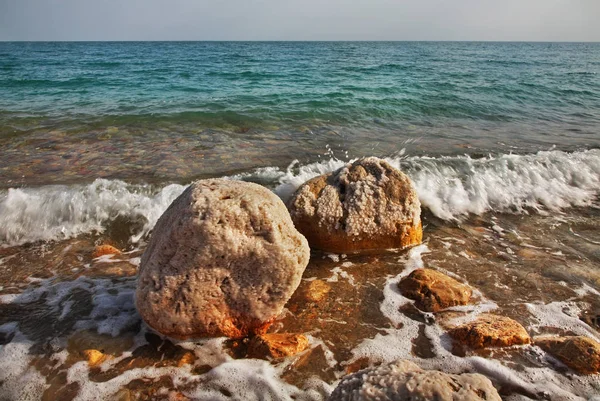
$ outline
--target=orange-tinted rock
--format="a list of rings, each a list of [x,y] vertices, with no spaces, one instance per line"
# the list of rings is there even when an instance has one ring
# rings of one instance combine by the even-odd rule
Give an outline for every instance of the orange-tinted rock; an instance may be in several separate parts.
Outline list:
[[[472,293],[471,288],[444,274],[435,270],[429,269],[417,269],[401,280],[398,286],[402,294],[406,297],[415,300],[415,304],[420,310],[431,312],[436,312],[449,307],[468,304]]]
[[[253,358],[263,358],[267,357],[274,358],[280,358],[294,355],[305,350],[309,346],[309,341],[304,335],[298,334],[276,333],[255,336],[250,342],[248,349],[248,357]]]
[[[592,374],[600,372],[600,343],[590,338],[582,336],[572,336],[568,337],[539,337],[534,339],[534,344],[548,352],[575,371],[585,374]]]
[[[308,285],[303,292],[304,297],[307,301],[314,302],[318,302],[324,299],[327,295],[331,289],[331,286],[325,282],[321,280],[312,280]]]
[[[95,367],[100,365],[105,361],[108,359],[112,358],[112,356],[107,355],[97,350],[93,349],[88,349],[83,351],[82,350],[82,354],[88,362],[89,366],[91,367]]]
[[[306,236],[311,247],[338,253],[347,253],[370,249],[403,248],[418,244],[422,241],[421,209],[419,200],[412,182],[408,177],[385,161],[374,157],[357,160],[332,173],[320,176],[308,181],[297,190],[288,204],[292,218],[297,229]]]
[[[193,365],[196,360],[196,356],[193,352],[189,351],[183,354],[179,360],[177,364],[178,367],[181,367],[187,364],[192,365]]]
[[[104,244],[106,245],[102,245],[96,246],[92,255],[93,258],[97,258],[106,255],[117,255],[121,254],[121,251],[120,251],[116,248],[110,245]]]
[[[263,333],[283,310],[284,306],[297,288],[310,257],[310,251],[306,239],[296,230],[285,206],[279,197],[265,187],[253,183],[221,179],[195,181],[176,199],[158,220],[140,263],[136,295],[136,306],[141,316],[147,324],[160,333],[177,338],[210,337],[222,336],[237,338]]]
[[[80,331],[73,334],[68,341],[67,350],[74,355],[83,355],[88,361],[91,356],[98,357],[99,353],[104,355],[119,356],[125,351],[129,350],[133,343],[133,338],[130,336],[112,337],[112,336],[91,331]]]
[[[522,325],[512,319],[506,317],[489,314],[482,314],[474,321],[454,328],[449,331],[450,336],[461,343],[475,349],[490,347],[503,347],[530,343],[530,337]]]

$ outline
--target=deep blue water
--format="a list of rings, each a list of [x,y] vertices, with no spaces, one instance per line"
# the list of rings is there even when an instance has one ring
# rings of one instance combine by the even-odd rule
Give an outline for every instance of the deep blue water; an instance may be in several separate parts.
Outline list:
[[[600,43],[474,43],[452,42],[207,42],[25,43],[0,43],[0,143],[8,154],[2,167],[10,176],[25,154],[59,147],[63,153],[84,142],[90,150],[117,155],[104,163],[111,165],[130,164],[134,167],[157,163],[158,155],[147,156],[157,145],[183,142],[179,150],[185,157],[190,148],[204,147],[201,154],[207,158],[240,149],[257,150],[250,155],[231,162],[219,158],[203,164],[202,171],[212,171],[218,164],[222,170],[286,164],[294,158],[313,160],[328,147],[355,156],[370,154],[385,156],[406,148],[413,154],[431,154],[533,152],[555,147],[568,151],[600,146]],[[97,172],[101,176],[124,176],[117,173]],[[131,154],[144,149],[146,156]],[[198,175],[196,170],[181,174]]]

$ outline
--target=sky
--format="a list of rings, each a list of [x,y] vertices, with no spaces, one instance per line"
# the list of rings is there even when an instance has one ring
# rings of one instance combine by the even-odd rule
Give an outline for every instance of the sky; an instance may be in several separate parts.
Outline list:
[[[190,40],[465,40],[488,41],[600,41],[600,0],[297,0],[20,0],[0,0],[0,40]]]

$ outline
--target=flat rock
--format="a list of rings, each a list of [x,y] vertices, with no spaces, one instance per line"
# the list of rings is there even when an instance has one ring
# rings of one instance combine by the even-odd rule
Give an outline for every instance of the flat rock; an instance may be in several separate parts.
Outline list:
[[[117,255],[121,254],[121,251],[111,245],[105,244],[104,245],[100,245],[96,246],[92,254],[92,258],[96,258],[107,255]]]
[[[454,306],[468,304],[472,293],[471,288],[444,274],[435,270],[429,269],[417,269],[401,280],[398,286],[401,292],[405,297],[415,300],[415,306],[423,311],[432,312],[436,312]]]
[[[344,378],[330,396],[328,401],[381,401],[429,400],[444,401],[474,400],[500,401],[501,398],[489,379],[479,374],[448,374],[438,371],[426,371],[409,361],[401,360],[391,364],[362,370]]]
[[[265,357],[274,358],[280,358],[294,355],[305,350],[309,344],[307,337],[301,334],[275,333],[257,335],[251,339],[248,349],[248,357],[253,358],[259,358],[264,359]]]
[[[449,331],[449,335],[460,343],[475,349],[490,347],[503,347],[530,343],[530,338],[527,332],[521,324],[510,318],[491,314],[481,314],[476,320],[454,328]]]
[[[338,253],[346,253],[372,249],[403,248],[418,244],[422,241],[421,206],[413,184],[408,177],[385,161],[374,157],[356,160],[332,173],[320,176],[308,181],[299,188],[290,200],[288,204],[292,218],[298,230],[306,236],[311,246],[326,251]]]
[[[259,185],[246,182],[218,179],[196,181],[179,196],[158,220],[140,264],[136,298],[138,311],[147,324],[160,333],[177,338],[224,336],[235,338],[264,333],[273,320],[281,313],[285,304],[298,286],[311,254],[307,241],[295,228],[284,204],[274,193]]]
[[[322,280],[317,279],[310,282],[306,288],[302,292],[302,294],[307,301],[312,302],[319,302],[326,298],[327,294],[331,291],[331,286]]]
[[[583,336],[570,336],[568,337],[538,337],[534,339],[534,344],[552,355],[571,368],[579,373],[588,374],[600,373],[600,343],[590,338]]]

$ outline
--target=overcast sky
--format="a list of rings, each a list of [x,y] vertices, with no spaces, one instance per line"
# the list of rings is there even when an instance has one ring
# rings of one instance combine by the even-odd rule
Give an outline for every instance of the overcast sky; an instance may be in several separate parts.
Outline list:
[[[60,0],[0,0],[0,40],[421,40],[600,41],[600,0],[334,0]]]

